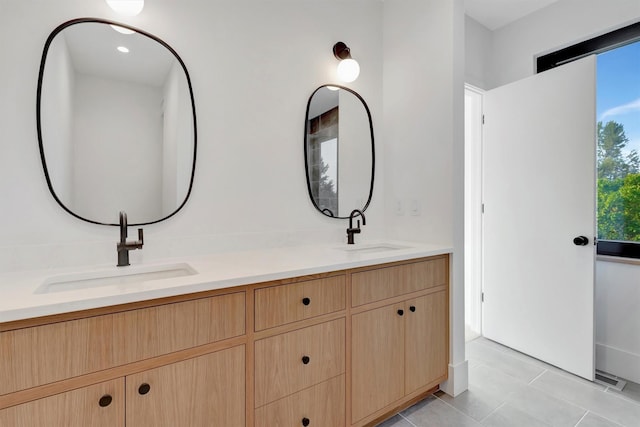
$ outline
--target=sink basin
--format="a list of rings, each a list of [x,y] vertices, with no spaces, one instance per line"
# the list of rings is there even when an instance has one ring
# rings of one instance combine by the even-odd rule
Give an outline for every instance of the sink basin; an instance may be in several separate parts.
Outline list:
[[[198,273],[192,267],[185,263],[177,264],[153,266],[140,266],[118,267],[102,270],[79,273],[75,273],[47,278],[43,283],[35,292],[37,294],[42,294],[84,289],[88,289],[114,285],[123,286],[163,279],[193,275]]]
[[[371,253],[392,251],[397,250],[410,248],[407,246],[383,243],[377,243],[379,244],[350,245],[347,247],[341,247],[340,249],[347,252],[366,253]]]

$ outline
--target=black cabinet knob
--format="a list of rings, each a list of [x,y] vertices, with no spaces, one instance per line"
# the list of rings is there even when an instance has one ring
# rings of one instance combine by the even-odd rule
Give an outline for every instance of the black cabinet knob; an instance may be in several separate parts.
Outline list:
[[[308,306],[309,305],[311,301],[310,298],[306,297],[302,299],[302,303],[306,306]]]
[[[303,356],[302,359],[302,363],[306,365],[307,364],[310,362],[310,357],[308,356]]]
[[[139,386],[138,391],[140,395],[144,395],[148,393],[150,390],[150,385],[146,383],[144,383]]]
[[[404,310],[400,309],[398,311],[397,309],[397,313],[399,316],[403,316],[404,312]]]
[[[101,407],[105,407],[109,406],[112,402],[112,396],[107,394],[107,395],[102,396],[99,400],[99,406]]]
[[[306,417],[302,419],[302,425],[306,427],[310,425],[310,420]]]
[[[573,239],[573,243],[578,246],[585,246],[589,243],[589,239],[585,236],[578,236]]]
[[[415,312],[416,311],[416,307],[414,306],[410,306],[409,308],[411,312]]]

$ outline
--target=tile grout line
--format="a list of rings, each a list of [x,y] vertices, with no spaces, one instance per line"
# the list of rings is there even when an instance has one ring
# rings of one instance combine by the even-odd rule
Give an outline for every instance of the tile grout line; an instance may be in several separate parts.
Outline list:
[[[531,384],[535,381],[547,372],[548,372],[548,369],[544,368],[543,367],[543,371],[527,383],[528,386],[533,385]]]
[[[434,394],[433,396],[440,401],[465,417],[477,423],[481,423],[480,422],[464,412],[458,408],[452,405]]]
[[[415,427],[419,427],[417,426],[411,421],[407,418],[401,413],[398,413],[398,416],[399,414],[401,418],[408,422],[411,426]]]
[[[574,426],[574,427],[578,427],[579,425],[586,417],[590,412],[589,410],[586,410],[584,414],[582,416]]]
[[[482,425],[484,421],[503,407],[508,403],[505,401],[487,415],[481,420],[478,422]]]

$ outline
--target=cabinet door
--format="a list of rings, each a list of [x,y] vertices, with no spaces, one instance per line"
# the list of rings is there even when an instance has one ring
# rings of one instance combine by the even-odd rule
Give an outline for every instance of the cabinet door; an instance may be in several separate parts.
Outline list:
[[[352,423],[356,422],[389,404],[403,397],[404,393],[404,319],[406,315],[403,303],[383,307],[357,314],[352,316]]]
[[[245,346],[240,346],[220,351],[136,374],[126,377],[126,419],[127,427],[174,427],[178,426],[201,427],[209,427],[213,425],[240,427],[245,426]]]
[[[78,389],[0,410],[0,427],[88,427],[124,427],[124,378],[114,380]]]
[[[448,362],[448,332],[447,295],[445,291],[434,293],[405,302],[405,394],[408,394],[446,375]]]

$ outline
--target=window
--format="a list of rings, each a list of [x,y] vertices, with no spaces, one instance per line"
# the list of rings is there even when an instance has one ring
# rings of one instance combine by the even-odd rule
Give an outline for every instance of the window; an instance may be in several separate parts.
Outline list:
[[[537,63],[539,72],[591,54],[597,53],[597,112],[597,214],[598,254],[640,258],[640,22],[627,27],[538,58]]]

